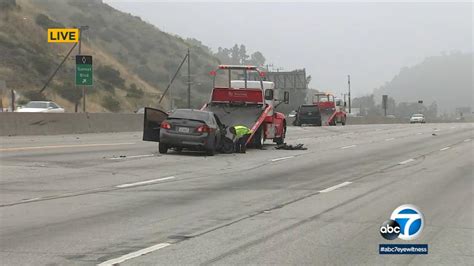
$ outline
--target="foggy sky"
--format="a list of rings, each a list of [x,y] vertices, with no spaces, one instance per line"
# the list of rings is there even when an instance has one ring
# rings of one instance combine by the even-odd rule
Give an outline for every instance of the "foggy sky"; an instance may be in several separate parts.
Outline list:
[[[473,3],[248,3],[179,3],[144,1],[105,0],[105,2],[122,11],[136,15],[164,31],[184,37],[196,38],[216,51],[219,46],[231,48],[235,43],[244,44],[250,52],[258,50],[266,56],[267,62],[290,71],[295,68],[305,68],[312,77],[311,88],[340,93],[347,89],[347,75],[351,74],[351,84],[353,95],[357,96],[370,93],[376,88],[391,80],[403,66],[411,66],[419,63],[426,57],[456,50],[464,52],[471,52],[473,31],[472,20]]]

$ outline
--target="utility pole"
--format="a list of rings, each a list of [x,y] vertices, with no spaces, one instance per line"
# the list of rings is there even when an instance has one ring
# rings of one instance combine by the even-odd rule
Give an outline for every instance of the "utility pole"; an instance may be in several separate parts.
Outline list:
[[[351,90],[350,75],[348,75],[348,101],[349,113],[351,113]]]
[[[187,63],[188,71],[188,96],[187,103],[189,110],[191,107],[191,75],[190,58],[190,52],[189,47],[187,53],[187,57],[188,65]]]
[[[188,52],[183,59],[179,65],[177,69],[160,98],[158,104],[162,104],[161,103],[174,81],[181,69],[181,68],[185,62],[186,62],[189,56],[189,52]],[[188,103],[190,103],[190,80],[190,74],[189,60],[188,62]]]

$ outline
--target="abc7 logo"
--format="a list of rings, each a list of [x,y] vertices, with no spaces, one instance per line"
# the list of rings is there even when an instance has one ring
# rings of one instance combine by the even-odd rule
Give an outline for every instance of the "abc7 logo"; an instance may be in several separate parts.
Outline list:
[[[419,236],[423,229],[424,223],[424,218],[420,210],[414,205],[407,204],[397,207],[393,212],[389,220],[385,221],[380,228],[380,233],[385,239],[389,240],[393,240],[397,238],[404,240],[411,240],[415,239]]]

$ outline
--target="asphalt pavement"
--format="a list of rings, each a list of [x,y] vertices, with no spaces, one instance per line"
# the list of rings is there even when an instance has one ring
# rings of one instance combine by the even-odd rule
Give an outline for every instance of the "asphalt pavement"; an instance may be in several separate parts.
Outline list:
[[[0,264],[5,265],[110,265],[117,263],[125,265],[243,265],[254,264],[303,265],[356,265],[375,264],[474,265],[473,124],[466,123],[453,124],[423,124],[363,125],[328,127],[289,127],[287,135],[287,144],[303,143],[308,150],[276,150],[274,144],[266,143],[263,150],[250,149],[246,154],[218,154],[212,157],[194,152],[171,152],[163,156],[157,153],[157,144],[141,141],[141,132],[47,136],[5,137],[0,140]],[[379,233],[380,225],[389,218],[393,210],[401,204],[415,204],[424,214],[425,226],[420,237],[413,241],[385,240]],[[378,246],[387,243],[413,243],[429,245],[429,255],[379,255]]]

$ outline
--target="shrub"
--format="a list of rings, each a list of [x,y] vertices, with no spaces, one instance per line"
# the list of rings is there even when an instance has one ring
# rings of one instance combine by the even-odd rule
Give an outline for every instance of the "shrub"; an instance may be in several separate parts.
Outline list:
[[[136,84],[132,83],[127,91],[127,93],[126,97],[135,98],[142,98],[144,95],[144,93],[142,89],[137,88]]]
[[[43,14],[38,14],[35,20],[36,24],[44,28],[44,29],[53,28],[64,28],[64,25],[58,22],[51,20],[47,15]]]
[[[68,82],[61,85],[63,86],[58,86],[54,88],[55,92],[65,99],[72,103],[75,103],[79,101],[82,97],[82,91],[80,87],[76,87],[71,83],[73,82]]]
[[[120,106],[120,102],[110,95],[107,95],[102,98],[102,106],[112,112],[116,112],[120,111],[121,107]]]
[[[39,73],[43,75],[46,75],[50,74],[52,66],[51,67],[51,62],[47,57],[39,55],[35,55],[31,57],[31,62],[35,70]]]
[[[31,91],[25,91],[23,94],[23,96],[27,99],[31,101],[41,101],[46,99],[44,95],[41,93],[37,91],[29,90]]]
[[[96,71],[97,74],[100,79],[118,87],[119,87],[123,88],[124,86],[125,80],[120,76],[120,72],[112,67],[110,66],[105,65],[103,66],[99,66]]]

